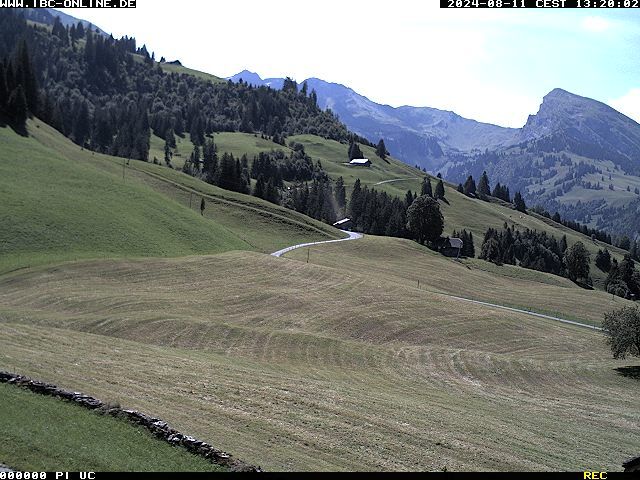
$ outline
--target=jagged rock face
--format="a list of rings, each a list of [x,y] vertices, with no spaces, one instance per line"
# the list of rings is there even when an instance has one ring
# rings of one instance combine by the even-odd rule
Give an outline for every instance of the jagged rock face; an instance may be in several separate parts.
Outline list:
[[[606,158],[607,153],[611,154],[611,159],[616,164],[616,157],[620,155],[632,159],[640,158],[640,125],[636,122],[603,103],[567,92],[561,89],[555,89],[545,96],[537,114],[530,116],[526,124],[520,132],[520,141],[525,142],[551,136],[568,138],[569,142],[584,144],[585,148],[592,145],[596,151],[596,155]]]

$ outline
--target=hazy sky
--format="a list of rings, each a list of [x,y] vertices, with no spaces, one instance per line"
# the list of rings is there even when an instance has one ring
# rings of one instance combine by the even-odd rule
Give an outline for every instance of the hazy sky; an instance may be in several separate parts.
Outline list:
[[[436,0],[353,1],[349,0],[326,0],[315,3],[285,0],[250,0],[219,2],[208,0],[137,0],[137,9],[62,9],[67,13],[90,21],[115,36],[132,35],[159,58],[178,59],[186,66],[225,77],[246,69],[259,73],[263,78],[289,76],[300,81],[312,76],[346,85],[376,102],[392,105],[429,106],[454,111],[466,117],[506,126],[521,127],[528,115],[536,112],[545,94],[556,87],[603,101],[640,122],[640,10],[512,9],[447,10],[439,8]]]

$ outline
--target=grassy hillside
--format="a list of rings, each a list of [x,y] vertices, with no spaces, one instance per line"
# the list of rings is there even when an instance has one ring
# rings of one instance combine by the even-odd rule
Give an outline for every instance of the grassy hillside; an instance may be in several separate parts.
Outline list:
[[[299,249],[286,254],[288,258],[306,261],[308,254],[311,263],[352,272],[361,272],[376,270],[387,279],[416,289],[419,281],[421,289],[534,311],[599,326],[605,312],[633,303],[600,291],[584,290],[567,279],[537,271],[507,265],[499,266],[477,259],[466,259],[459,262],[436,253],[411,241],[366,235],[362,240],[333,245],[312,246],[309,256],[306,249]],[[459,308],[467,308],[468,304],[461,304]]]
[[[20,137],[9,129],[0,129],[0,175],[3,179],[0,200],[5,207],[0,214],[3,228],[0,234],[0,273],[39,264],[85,258],[108,257],[174,256],[217,253],[232,250],[253,250],[270,252],[294,242],[336,238],[341,235],[337,230],[296,213],[252,197],[222,190],[165,167],[133,161],[126,165],[123,159],[92,153],[82,149],[39,121],[29,123],[31,138]],[[200,199],[203,195],[207,201],[204,219],[199,213]]]
[[[640,450],[636,429],[640,416],[637,408],[638,382],[614,370],[634,363],[612,360],[601,333],[477,305],[465,305],[436,293],[420,290],[394,272],[401,256],[381,255],[372,263],[345,251],[338,269],[241,251],[201,258],[92,261],[29,272],[19,272],[0,278],[0,366],[162,416],[176,427],[270,470],[393,470],[549,470],[620,469],[622,460]],[[453,279],[433,262],[423,267],[445,284]],[[582,302],[579,289],[560,287],[569,302]],[[530,279],[514,282],[521,289],[543,283]],[[476,271],[468,280],[487,281],[488,276]],[[338,251],[357,242],[332,245]]]
[[[458,192],[453,184],[445,184],[447,202],[440,202],[445,219],[445,236],[456,230],[466,229],[474,234],[478,254],[486,230],[490,227],[501,229],[505,222],[510,226],[523,230],[527,228],[546,232],[559,238],[566,234],[569,246],[581,240],[594,258],[599,248],[608,248],[619,261],[626,252],[602,243],[536,214],[524,215],[514,210],[508,205],[500,201],[486,202],[470,198]],[[363,184],[402,198],[408,189],[419,193],[424,173],[393,158],[388,158],[388,163],[377,157],[373,148],[362,147],[363,153],[374,161],[371,168],[352,167],[345,164],[347,146],[337,142],[310,135],[301,135],[288,138],[305,145],[305,151],[316,161],[320,160],[325,170],[334,178],[341,176],[345,179],[348,195],[355,180],[359,178]],[[213,135],[220,152],[229,151],[239,156],[247,154],[250,159],[260,151],[269,151],[273,149],[288,149],[254,135],[241,133],[222,133]],[[602,288],[607,275],[591,264],[591,273],[596,287]],[[189,153],[194,146],[186,139],[181,139],[177,151]],[[159,153],[163,147],[162,141],[156,137],[151,141]],[[438,179],[432,178],[432,187]]]
[[[191,75],[204,80],[210,81],[214,83],[225,83],[226,80],[211,74],[192,69],[179,65],[172,64],[166,63],[158,63],[165,72]]]
[[[76,405],[55,398],[38,395],[8,384],[0,384],[0,422],[3,426],[3,433],[0,439],[0,462],[22,471],[220,471],[225,471],[222,467],[215,466],[204,459],[193,455],[182,449],[173,447],[140,428],[109,416],[102,416]]]
[[[33,139],[20,137],[8,129],[0,129],[0,175],[3,179],[0,195],[0,202],[5,206],[0,214],[3,227],[0,233],[0,272],[27,266],[80,258],[130,256],[171,256],[201,253],[214,253],[235,249],[247,249],[252,248],[220,225],[207,221],[175,202],[171,201],[137,182],[122,180],[122,167],[108,171],[99,169],[90,163],[77,161],[44,145],[38,138],[50,134],[46,126],[32,122]],[[58,141],[66,148],[75,148],[59,136]]]

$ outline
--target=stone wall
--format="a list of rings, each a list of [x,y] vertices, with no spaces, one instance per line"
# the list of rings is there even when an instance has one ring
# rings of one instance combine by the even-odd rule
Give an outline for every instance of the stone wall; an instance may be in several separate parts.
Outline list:
[[[218,450],[206,443],[184,434],[172,428],[164,421],[134,410],[128,410],[110,406],[95,398],[78,392],[72,392],[61,389],[55,385],[30,379],[24,376],[0,371],[0,383],[6,383],[16,385],[36,393],[62,398],[92,410],[96,410],[112,416],[125,419],[133,424],[142,426],[148,430],[155,436],[175,446],[179,446],[194,454],[208,459],[211,463],[229,468],[231,471],[242,472],[262,472],[261,468],[247,464],[222,451]]]

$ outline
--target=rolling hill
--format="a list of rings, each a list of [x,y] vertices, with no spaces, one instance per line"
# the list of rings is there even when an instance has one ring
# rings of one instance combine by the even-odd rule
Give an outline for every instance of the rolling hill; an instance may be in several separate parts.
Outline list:
[[[288,245],[292,239],[305,241],[340,237],[340,232],[312,219],[253,197],[236,195],[166,168],[134,161],[127,166],[125,160],[90,152],[79,147],[42,122],[29,122],[30,138],[22,137],[7,128],[0,128],[0,137],[4,147],[0,152],[0,169],[3,179],[0,200],[5,207],[0,215],[2,219],[0,273],[47,263],[85,258],[163,256],[215,253],[232,250],[252,250],[268,252]],[[204,218],[196,211],[203,196],[207,203]]]
[[[406,239],[368,235],[357,241],[318,245],[275,258],[269,253],[297,243],[343,238],[344,234],[327,224],[253,196],[225,190],[162,164],[164,126],[176,127],[175,166],[182,166],[199,134],[216,142],[219,153],[251,156],[276,149],[291,153],[299,147],[333,179],[344,177],[348,196],[355,181],[397,197],[419,189],[424,173],[392,156],[384,160],[362,141],[362,153],[373,161],[370,169],[347,166],[348,141],[358,139],[330,114],[290,87],[280,92],[230,85],[177,65],[169,74],[127,42],[107,44],[100,47],[114,54],[115,67],[85,60],[72,46],[59,47],[75,73],[88,79],[86,93],[76,93],[71,106],[61,104],[75,84],[72,74],[50,89],[66,115],[85,104],[93,126],[108,129],[106,117],[119,119],[104,146],[94,127],[83,141],[77,119],[63,134],[36,117],[27,121],[27,137],[0,127],[0,222],[0,367],[156,415],[187,432],[266,470],[388,471],[503,470],[613,471],[640,449],[637,366],[628,360],[614,360],[600,331],[490,306],[466,303],[457,296],[559,316],[593,326],[601,325],[603,313],[632,303],[549,274],[472,259],[452,260]],[[522,214],[497,198],[486,202],[463,195],[447,182],[441,208],[445,218],[445,234],[464,228],[476,237],[476,252],[487,227],[534,229],[574,243],[581,241],[592,255],[604,245],[538,214]],[[0,391],[38,429],[42,405]],[[98,95],[116,86],[114,72],[139,81],[137,90]],[[154,163],[132,159],[147,146]],[[595,287],[602,287],[604,273],[592,266]],[[542,148],[545,135],[525,141]],[[627,252],[610,246],[615,259]],[[278,129],[273,112],[283,113]]]

